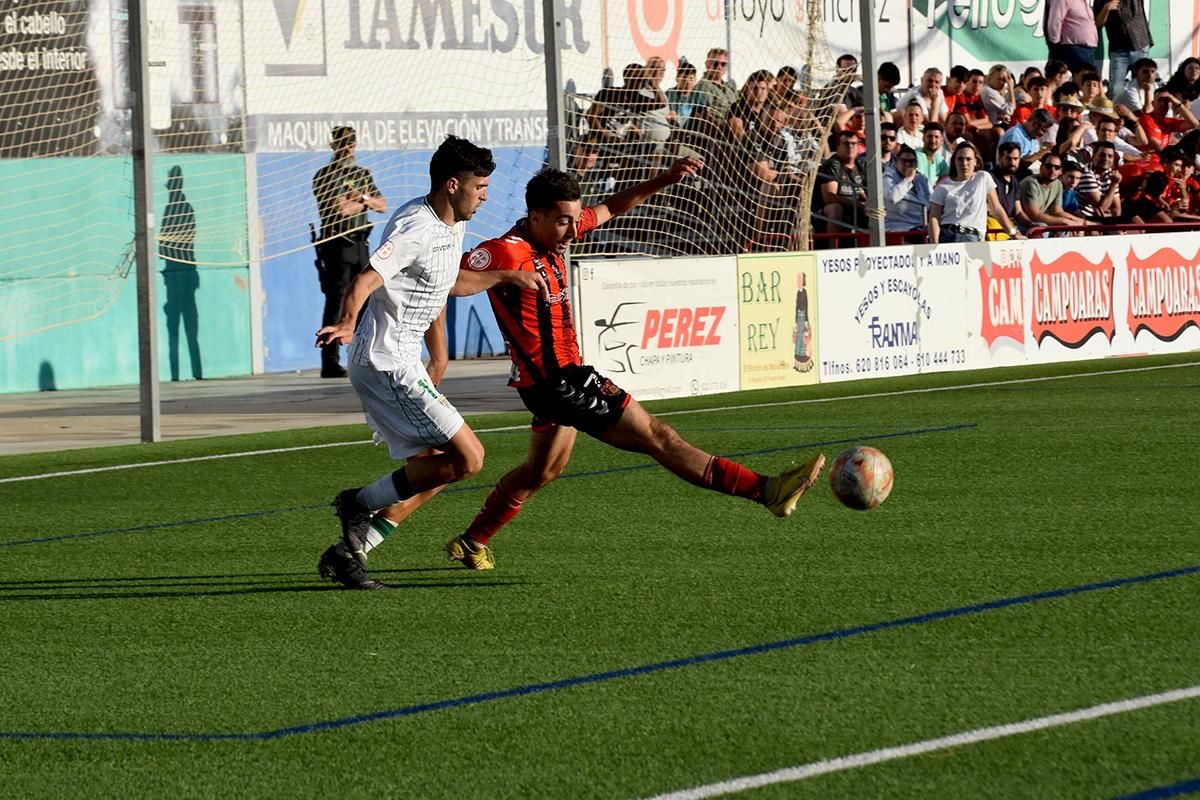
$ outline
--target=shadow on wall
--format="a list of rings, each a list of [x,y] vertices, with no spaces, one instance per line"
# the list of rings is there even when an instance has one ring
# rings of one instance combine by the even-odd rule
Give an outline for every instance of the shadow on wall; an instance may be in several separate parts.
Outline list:
[[[183,192],[183,174],[180,165],[174,165],[169,168],[167,184],[168,201],[163,213],[159,239],[159,254],[164,262],[163,274],[166,290],[165,312],[168,338],[168,353],[171,381],[180,381],[179,328],[182,321],[187,344],[192,377],[197,380],[203,379],[199,342],[198,313],[195,297],[200,282],[195,257],[196,224],[194,210]]]
[[[56,380],[53,366],[48,360],[44,360],[39,364],[38,375],[38,390],[44,392],[57,391]]]

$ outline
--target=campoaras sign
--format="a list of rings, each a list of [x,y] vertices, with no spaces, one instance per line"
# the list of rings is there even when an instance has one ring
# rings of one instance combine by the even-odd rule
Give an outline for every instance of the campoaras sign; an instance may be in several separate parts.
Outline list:
[[[1190,257],[1186,257],[1173,248],[1164,247],[1155,251],[1147,258],[1139,258],[1131,246],[1127,258],[1129,296],[1127,324],[1135,339],[1142,330],[1146,331],[1161,341],[1173,341],[1190,327],[1200,327],[1200,275],[1200,249]]]
[[[995,347],[1000,340],[1007,339],[1022,347],[1025,343],[1025,312],[1023,275],[1019,249],[994,244],[990,249],[993,255],[979,267],[978,274],[981,286],[981,311],[980,334],[990,349]]]
[[[1039,250],[1035,250],[1030,258],[1031,291],[1031,334],[1039,346],[1049,337],[1069,348],[1081,348],[1094,334],[1101,333],[1111,343],[1115,334],[1115,319],[1113,303],[1113,284],[1114,268],[1111,255],[1105,251],[1099,263],[1090,262],[1082,252],[1066,251],[1048,263],[1042,261]]]

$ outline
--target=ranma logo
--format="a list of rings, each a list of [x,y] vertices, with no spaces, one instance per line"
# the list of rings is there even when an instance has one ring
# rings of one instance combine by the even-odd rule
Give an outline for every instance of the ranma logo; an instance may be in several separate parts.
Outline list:
[[[1162,248],[1144,259],[1138,258],[1131,248],[1127,259],[1129,286],[1128,326],[1135,338],[1143,329],[1162,341],[1171,341],[1177,338],[1190,326],[1200,327],[1200,264],[1196,263],[1200,252],[1189,258],[1170,248]]]
[[[1025,342],[1024,289],[1019,251],[1011,252],[1011,257],[981,265],[979,269],[981,288],[981,309],[980,334],[991,349],[1001,338],[1008,339],[1023,347]]]
[[[1115,333],[1112,293],[1114,268],[1110,255],[1106,253],[1099,264],[1092,264],[1079,252],[1067,252],[1050,264],[1043,263],[1035,249],[1030,265],[1032,280],[1032,310],[1031,328],[1035,340],[1039,345],[1049,336],[1069,348],[1079,348],[1099,331],[1110,343]]]

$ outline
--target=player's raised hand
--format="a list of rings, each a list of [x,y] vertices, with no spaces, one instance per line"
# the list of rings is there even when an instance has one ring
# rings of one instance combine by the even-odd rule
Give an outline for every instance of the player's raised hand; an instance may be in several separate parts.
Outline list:
[[[316,334],[315,348],[320,348],[330,344],[336,343],[347,344],[352,340],[354,332],[353,320],[348,323],[340,323],[323,327]]]
[[[672,164],[667,173],[669,178],[673,183],[677,183],[683,180],[687,177],[695,177],[704,167],[704,163],[702,159],[695,157],[685,157],[677,160]]]

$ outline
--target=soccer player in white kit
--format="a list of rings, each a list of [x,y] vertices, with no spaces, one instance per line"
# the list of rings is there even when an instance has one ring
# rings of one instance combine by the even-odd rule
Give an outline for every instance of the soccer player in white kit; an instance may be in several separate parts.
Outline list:
[[[431,360],[445,362],[444,309],[452,287],[457,295],[483,291],[501,280],[544,291],[544,282],[534,273],[510,271],[493,273],[499,281],[485,281],[474,275],[468,288],[458,280],[465,224],[486,200],[489,177],[496,167],[489,150],[449,135],[430,160],[431,193],[403,204],[384,228],[383,243],[347,290],[338,322],[320,329],[315,336],[317,348],[335,341],[348,344],[349,378],[360,398],[367,421],[377,439],[387,444],[393,459],[408,459],[404,466],[365,487],[342,490],[332,502],[342,525],[342,539],[327,549],[318,562],[319,574],[352,589],[378,589],[385,585],[371,579],[366,569],[367,552],[382,542],[401,521],[448,484],[473,475],[482,468],[485,449],[460,414],[439,391],[421,359],[422,339],[430,344]],[[434,335],[425,335],[436,324]]]

